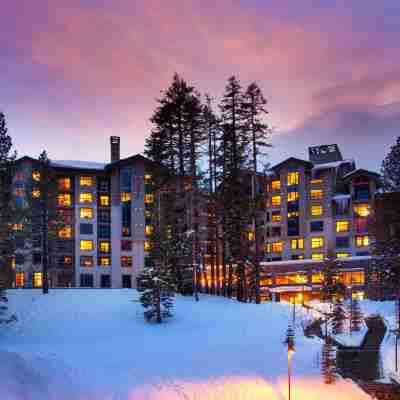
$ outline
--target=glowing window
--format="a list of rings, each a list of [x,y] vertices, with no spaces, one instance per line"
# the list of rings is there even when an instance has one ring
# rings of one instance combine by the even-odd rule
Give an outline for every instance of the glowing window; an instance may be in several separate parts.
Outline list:
[[[92,240],[80,240],[80,250],[85,251],[92,251],[94,247],[93,242]]]
[[[33,189],[32,192],[32,197],[35,198],[39,198],[41,194],[40,190],[38,189]]]
[[[344,221],[344,220],[342,221],[336,221],[336,232],[348,232],[349,230],[349,221]]]
[[[288,192],[287,197],[287,201],[290,202],[295,201],[299,199],[299,193],[297,192]]]
[[[323,253],[312,253],[311,258],[311,259],[316,260],[323,260],[324,257]]]
[[[41,175],[39,171],[32,171],[32,179],[35,181],[40,181],[40,179]]]
[[[99,251],[103,253],[109,253],[110,251],[110,242],[108,241],[100,241],[99,244]]]
[[[339,258],[343,258],[350,257],[351,255],[350,253],[346,252],[338,252],[340,253],[336,253],[336,257]]]
[[[311,279],[313,284],[320,283],[322,283],[324,281],[324,277],[323,273],[316,273],[312,274],[312,279]]]
[[[248,231],[247,236],[248,234],[248,240],[250,241],[254,241],[254,232],[252,231]]]
[[[272,212],[271,215],[271,221],[274,222],[280,222],[281,220],[281,216],[280,212]]]
[[[144,200],[146,204],[150,204],[154,202],[154,195],[152,194],[145,194],[145,196]]]
[[[63,260],[63,265],[67,265],[68,266],[72,265],[72,256],[63,256],[62,262]]]
[[[80,218],[83,219],[93,219],[93,209],[91,208],[80,208]]]
[[[275,180],[271,182],[271,187],[272,191],[280,191],[281,187],[281,183],[280,180]]]
[[[111,262],[110,257],[99,257],[98,264],[98,265],[103,266],[107,266],[111,265]]]
[[[81,256],[80,259],[80,265],[83,267],[92,267],[93,265],[93,257],[91,256]]]
[[[152,181],[152,175],[150,174],[145,174],[144,176],[144,180],[145,184],[150,184]]]
[[[127,202],[131,201],[132,197],[132,193],[130,192],[122,192],[121,195],[121,202]]]
[[[369,246],[370,242],[370,237],[367,235],[359,235],[361,236],[356,236],[356,246],[358,247],[362,247]]]
[[[24,226],[22,223],[16,223],[14,224],[13,225],[13,230],[16,231],[22,231]]]
[[[319,200],[323,198],[323,193],[322,189],[311,189],[310,191],[310,195],[312,200]]]
[[[132,267],[133,263],[132,256],[121,256],[121,266],[124,267]]]
[[[89,192],[81,192],[79,197],[80,201],[80,203],[89,203],[93,202],[93,194]]]
[[[304,239],[292,239],[291,242],[291,249],[295,250],[298,249],[304,249]]]
[[[274,207],[279,207],[281,204],[281,196],[279,195],[275,195],[277,196],[272,196],[271,199],[271,206]]]
[[[363,271],[351,271],[347,272],[342,272],[339,274],[340,282],[341,282],[347,286],[349,285],[356,284],[364,284],[365,280],[364,273]]]
[[[323,180],[321,179],[313,179],[309,182],[312,184],[322,184],[323,182]]]
[[[100,205],[103,206],[109,206],[110,204],[110,199],[109,195],[100,195]]]
[[[297,211],[291,211],[293,212],[288,212],[288,218],[292,218],[297,217],[299,216],[299,212]]]
[[[58,237],[63,238],[71,238],[72,236],[72,227],[69,225],[67,225],[58,230]]]
[[[276,253],[281,253],[283,250],[283,242],[279,241],[277,242],[275,242],[271,243],[271,252]]]
[[[265,245],[265,249],[266,253],[270,253],[271,251],[271,245],[272,244],[268,243]]]
[[[324,243],[324,238],[322,237],[312,237],[311,240],[311,248],[319,248],[323,247]]]
[[[144,250],[146,251],[150,251],[152,246],[150,241],[147,241],[147,239],[144,243]]]
[[[355,204],[353,207],[354,213],[359,216],[361,217],[365,217],[369,216],[371,212],[369,204]]]
[[[287,179],[287,185],[289,186],[294,185],[298,185],[299,183],[299,172],[297,171],[293,172],[288,172]]]
[[[67,177],[63,177],[58,179],[58,188],[61,190],[67,190],[71,189],[71,179]]]
[[[311,215],[314,216],[322,216],[323,214],[323,207],[320,205],[312,205],[311,208]]]
[[[42,273],[40,272],[35,272],[34,275],[33,280],[34,286],[35,288],[39,288],[42,287]]]
[[[151,225],[146,225],[145,228],[145,234],[148,236],[152,235],[154,231],[154,227]]]
[[[71,206],[72,202],[72,198],[71,194],[67,193],[63,193],[65,194],[59,194],[57,198],[58,205],[61,206]]]
[[[152,214],[151,210],[147,209],[145,211],[145,217],[147,218],[151,218]]]
[[[85,187],[92,186],[93,184],[93,178],[90,176],[80,176],[80,186]]]
[[[17,272],[15,275],[15,283],[16,287],[24,287],[24,273],[22,272]]]
[[[16,265],[16,258],[14,257],[12,257],[11,262],[12,269],[15,269]]]

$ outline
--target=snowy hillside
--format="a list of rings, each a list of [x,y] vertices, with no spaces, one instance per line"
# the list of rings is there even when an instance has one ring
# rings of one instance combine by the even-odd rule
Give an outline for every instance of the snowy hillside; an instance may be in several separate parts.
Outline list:
[[[287,355],[283,343],[291,309],[285,304],[267,303],[261,305],[243,304],[225,299],[203,296],[198,304],[191,298],[177,298],[174,319],[164,325],[151,325],[144,322],[140,303],[132,301],[138,296],[134,290],[71,290],[52,290],[48,296],[43,296],[39,291],[21,290],[9,292],[10,309],[18,315],[18,322],[0,331],[0,399],[5,400],[145,400],[201,399],[206,400],[265,400],[286,399]],[[297,326],[296,352],[293,358],[294,376],[294,398],[298,400],[369,399],[351,382],[340,381],[332,387],[322,384],[318,363],[321,344],[318,339],[305,339]]]

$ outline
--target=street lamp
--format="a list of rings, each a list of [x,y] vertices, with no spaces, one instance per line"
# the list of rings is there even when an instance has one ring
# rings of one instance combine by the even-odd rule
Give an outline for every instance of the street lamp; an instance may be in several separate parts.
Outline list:
[[[295,351],[293,342],[288,340],[288,348],[287,352],[288,356],[288,400],[291,400],[291,385],[292,365],[292,357]]]

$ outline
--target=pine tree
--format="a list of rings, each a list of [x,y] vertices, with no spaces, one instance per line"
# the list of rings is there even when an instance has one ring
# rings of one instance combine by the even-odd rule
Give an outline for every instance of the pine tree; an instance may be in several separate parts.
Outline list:
[[[15,206],[12,197],[12,182],[14,171],[14,167],[13,163],[16,157],[16,153],[11,153],[12,145],[12,139],[8,132],[6,125],[5,115],[0,112],[0,323],[8,322],[15,317],[7,317],[7,300],[6,288],[11,286],[13,275],[12,265],[15,247],[15,231],[12,229],[15,222]]]
[[[338,262],[333,255],[333,251],[328,251],[327,257],[324,261],[323,270],[323,275],[324,277],[322,285],[322,291],[323,299],[328,302],[332,302],[333,298],[344,294],[345,290],[344,285],[339,282],[337,278],[339,266]]]
[[[321,371],[324,379],[325,384],[330,384],[334,383],[337,378],[336,369],[335,349],[334,349],[331,338],[327,336],[324,341],[322,349]]]
[[[400,191],[400,135],[396,141],[395,145],[392,146],[390,151],[382,163],[381,171],[383,178],[383,187],[385,191]]]
[[[140,298],[141,303],[145,310],[143,315],[147,321],[155,321],[160,324],[164,319],[172,317],[173,300],[175,288],[174,281],[174,268],[179,252],[179,245],[172,230],[171,217],[174,218],[174,214],[169,211],[168,191],[163,194],[160,182],[160,173],[153,176],[153,182],[159,182],[151,189],[156,193],[157,201],[152,205],[148,205],[146,209],[147,214],[151,216],[153,223],[153,232],[151,236],[151,247],[148,255],[145,259],[145,266],[138,278],[138,291],[141,293]]]
[[[355,298],[350,301],[349,315],[350,319],[349,321],[350,327],[350,333],[353,332],[357,332],[361,330],[361,328],[363,320],[363,315],[358,299]]]
[[[58,193],[57,180],[55,172],[51,167],[46,151],[44,151],[39,155],[38,162],[33,165],[34,173],[32,173],[27,185],[27,194],[26,192],[27,207],[24,211],[25,217],[24,231],[26,247],[24,251],[31,255],[34,249],[40,249],[42,256],[42,288],[43,294],[47,294],[49,290],[49,262],[50,256],[49,251],[52,242],[57,236],[60,229],[64,228],[63,219],[57,208],[57,197]]]
[[[346,313],[344,308],[343,303],[339,298],[335,303],[333,308],[332,317],[331,315],[332,327],[332,333],[335,335],[342,334],[344,331],[344,324],[346,320]]]

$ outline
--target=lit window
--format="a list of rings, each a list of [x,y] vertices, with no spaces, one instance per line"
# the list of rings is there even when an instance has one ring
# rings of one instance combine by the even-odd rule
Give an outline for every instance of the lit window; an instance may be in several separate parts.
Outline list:
[[[271,187],[272,191],[280,191],[281,185],[280,180],[275,180],[271,182]]]
[[[58,179],[58,186],[60,190],[67,190],[71,189],[71,179],[67,177],[63,177]]]
[[[321,273],[316,273],[312,274],[312,278],[311,279],[313,284],[318,283],[322,283],[324,281],[324,277],[323,273],[319,272]]]
[[[121,266],[124,267],[132,267],[133,263],[132,260],[132,256],[121,256]]]
[[[154,195],[152,194],[145,194],[145,196],[144,200],[146,204],[149,204],[154,202]]]
[[[39,171],[32,171],[32,179],[35,181],[40,181],[40,179],[41,175]]]
[[[368,204],[355,204],[353,207],[354,213],[359,216],[361,217],[365,217],[369,216],[371,212],[370,209],[370,205]]]
[[[271,199],[271,206],[274,207],[279,207],[281,204],[281,196],[279,195],[275,195],[277,196],[272,196]]]
[[[16,231],[22,231],[24,226],[23,225],[22,223],[17,223],[13,224],[13,230]]]
[[[254,233],[253,231],[249,231],[248,234],[248,240],[250,241],[254,241]]]
[[[93,217],[93,209],[91,208],[80,208],[80,218],[83,219],[92,219]]]
[[[336,221],[336,232],[348,232],[349,230],[349,221]]]
[[[110,242],[108,241],[100,241],[99,244],[99,248],[100,252],[105,253],[109,253],[110,251]]]
[[[298,200],[299,196],[299,193],[297,192],[288,192],[287,197],[287,201],[290,202]]]
[[[291,242],[291,249],[295,250],[298,249],[304,249],[304,239],[292,239]]]
[[[34,278],[34,286],[35,288],[39,288],[42,287],[42,273],[40,272],[35,272],[34,275],[33,280]]]
[[[295,172],[288,172],[287,179],[287,185],[289,186],[294,185],[298,185],[299,183],[299,172],[297,171]]]
[[[132,195],[132,193],[130,192],[122,192],[121,195],[121,202],[127,202],[131,201]]]
[[[364,272],[362,271],[350,271],[348,272],[341,272],[339,276],[340,280],[340,282],[346,285],[346,286],[355,284],[360,285],[358,284],[363,284],[365,283],[365,279]]]
[[[63,193],[65,194],[59,194],[57,198],[58,205],[61,206],[70,206],[72,203],[72,198],[71,194],[67,193]]]
[[[148,236],[152,235],[154,231],[154,227],[151,225],[146,225],[145,228],[145,234]]]
[[[144,250],[146,251],[150,251],[151,247],[151,242],[149,241],[145,241],[144,244]]]
[[[80,243],[80,250],[85,251],[92,251],[94,247],[93,245],[93,241],[91,240],[81,240]]]
[[[323,260],[324,256],[323,253],[312,253],[311,255],[311,259],[316,260]]]
[[[109,266],[111,263],[110,257],[99,257],[98,264],[98,265],[103,266]]]
[[[110,199],[109,195],[100,195],[100,205],[103,206],[109,206],[110,204]]]
[[[72,236],[72,227],[68,225],[67,225],[58,230],[58,237],[63,238],[71,238]]]
[[[291,211],[293,212],[288,212],[288,218],[292,218],[297,217],[299,216],[299,212],[297,211]]]
[[[145,211],[145,217],[147,218],[151,218],[152,214],[151,210],[147,209]]]
[[[274,222],[280,222],[281,220],[281,216],[280,212],[272,212],[271,215],[271,221]]]
[[[271,252],[276,253],[281,253],[283,250],[283,242],[277,241],[279,242],[275,242],[271,243]]]
[[[80,186],[85,187],[94,185],[93,184],[93,180],[91,176],[80,176]]]
[[[93,194],[89,192],[83,192],[81,193],[80,194],[80,203],[89,203],[93,202]]]
[[[144,180],[145,184],[150,184],[152,181],[152,175],[150,174],[145,174],[144,176]]]
[[[312,205],[311,208],[311,215],[314,216],[322,216],[323,214],[323,207],[320,205]]]
[[[351,255],[350,253],[346,252],[340,252],[336,254],[336,257],[339,258],[343,258],[350,257]]]
[[[370,242],[370,239],[368,235],[359,235],[361,236],[356,236],[356,246],[359,247],[369,246]]]
[[[11,263],[12,269],[15,269],[16,265],[16,258],[13,256],[11,260]]]
[[[265,246],[265,251],[266,253],[270,253],[271,251],[271,244],[269,243],[268,242]]]
[[[24,287],[24,273],[22,272],[17,272],[15,275],[15,283],[16,287]]]
[[[324,243],[324,238],[322,237],[312,237],[311,240],[311,248],[319,248],[323,247]]]
[[[323,180],[321,179],[313,179],[309,182],[312,184],[322,184]]]
[[[39,189],[33,189],[32,192],[32,197],[35,198],[39,198],[41,193]]]
[[[322,189],[311,189],[310,194],[312,200],[318,200],[323,198],[323,193]]]
[[[93,257],[91,256],[81,256],[80,259],[80,266],[85,267],[92,267],[93,265]]]
[[[63,265],[68,265],[68,266],[72,265],[72,256],[63,256]]]

